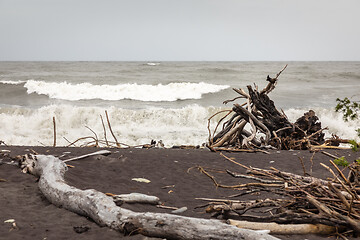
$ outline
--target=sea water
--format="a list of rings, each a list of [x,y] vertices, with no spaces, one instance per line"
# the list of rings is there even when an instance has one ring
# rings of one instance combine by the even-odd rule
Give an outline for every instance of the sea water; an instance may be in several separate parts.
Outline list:
[[[208,140],[208,118],[220,110],[231,109],[232,103],[224,105],[223,101],[239,96],[231,88],[242,88],[246,90],[247,85],[256,85],[261,89],[265,87],[267,74],[273,77],[288,63],[288,66],[280,76],[275,89],[269,95],[278,109],[283,109],[290,121],[294,121],[310,109],[314,110],[319,117],[323,127],[328,126],[327,137],[335,134],[342,138],[357,139],[355,129],[360,128],[360,120],[344,122],[341,114],[335,112],[336,98],[350,97],[354,100],[360,100],[360,62],[150,62],[0,62],[0,140],[10,145],[53,145],[53,116],[56,121],[57,146],[65,146],[81,137],[94,136],[94,131],[98,138],[104,139],[104,134],[101,115],[107,129],[107,139],[112,140],[106,122],[105,109],[108,113],[112,129],[118,141],[131,145],[149,144],[151,140],[162,140],[167,147],[175,145],[200,145]],[[211,121],[212,127],[221,116],[219,115]],[[241,103],[245,100],[239,99],[234,102]]]

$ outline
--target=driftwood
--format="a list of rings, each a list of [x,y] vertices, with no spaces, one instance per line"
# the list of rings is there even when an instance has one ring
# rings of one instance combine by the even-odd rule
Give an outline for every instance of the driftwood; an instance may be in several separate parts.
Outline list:
[[[294,235],[309,234],[317,234],[328,235],[336,232],[337,228],[333,226],[323,225],[325,224],[289,224],[267,223],[258,223],[254,224],[253,222],[232,220],[228,219],[229,224],[242,228],[256,230],[269,230],[271,234],[286,235],[290,235],[290,234]]]
[[[112,196],[114,200],[114,201],[117,205],[121,205],[121,203],[136,203],[151,204],[156,205],[160,204],[160,200],[158,197],[154,196],[150,196],[145,194],[137,193],[123,194],[117,195],[109,194],[107,193],[106,195]]]
[[[83,159],[87,157],[99,155],[103,155],[107,156],[107,155],[111,154],[111,151],[105,150],[101,150],[99,151],[87,154],[72,158],[64,160],[63,159],[64,164],[66,162],[77,160]]]
[[[126,234],[134,234],[139,233],[147,236],[171,239],[257,239],[278,239],[265,233],[245,229],[241,229],[218,220],[211,220],[186,217],[169,214],[142,212],[135,212],[116,206],[112,198],[102,193],[92,189],[85,190],[81,190],[66,184],[64,180],[64,175],[67,168],[63,161],[51,155],[37,155],[27,158],[22,164],[29,173],[39,176],[39,189],[50,202],[55,205],[87,217],[92,219],[101,226],[106,226]]]
[[[239,149],[260,148],[258,147],[271,146],[280,149],[309,149],[314,145],[321,145],[324,141],[324,134],[315,112],[311,110],[307,112],[294,123],[291,123],[283,112],[276,109],[274,102],[267,95],[275,88],[279,75],[286,69],[287,65],[273,78],[267,76],[268,84],[263,90],[259,91],[257,86],[253,87],[249,85],[246,92],[242,89],[232,89],[241,96],[232,99],[224,101],[225,104],[240,98],[245,99],[245,103],[241,105],[236,103],[233,106],[232,110],[220,111],[228,113],[220,119],[213,133],[210,129],[210,120],[219,113],[217,113],[210,117],[208,122],[209,136],[208,146],[212,151],[224,150],[224,148]],[[223,128],[217,132],[219,126],[223,121]],[[246,130],[246,126],[251,127],[251,133]]]
[[[253,229],[268,229],[275,227],[270,233],[283,234],[306,234],[310,233],[323,234],[328,234],[332,232],[340,233],[345,231],[356,235],[360,235],[360,188],[359,179],[360,163],[355,161],[347,166],[348,175],[346,176],[344,170],[339,168],[331,159],[329,162],[331,167],[321,163],[321,166],[328,170],[331,175],[332,179],[323,179],[310,176],[303,176],[278,170],[274,168],[268,169],[264,169],[246,166],[228,157],[221,153],[226,159],[240,166],[246,170],[246,174],[241,174],[227,170],[228,176],[246,179],[246,183],[230,186],[224,184],[218,184],[216,178],[205,171],[203,167],[198,167],[199,171],[211,179],[216,187],[231,187],[243,192],[230,197],[238,197],[248,194],[256,193],[258,196],[256,200],[243,201],[239,199],[207,199],[203,198],[198,200],[208,201],[208,204],[204,206],[207,213],[211,213],[215,217],[221,216],[225,219],[245,221],[249,221],[253,223],[229,221],[241,227]],[[268,193],[263,198],[261,192]],[[333,159],[337,157],[330,154]],[[262,211],[261,215],[255,214]],[[284,227],[278,224],[286,224]],[[260,222],[256,225],[254,222]],[[297,224],[293,226],[288,224]]]

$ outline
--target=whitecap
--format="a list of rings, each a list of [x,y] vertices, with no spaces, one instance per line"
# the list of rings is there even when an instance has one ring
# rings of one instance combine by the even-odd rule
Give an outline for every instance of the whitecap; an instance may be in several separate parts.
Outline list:
[[[171,101],[191,99],[201,99],[203,94],[214,93],[224,90],[230,87],[227,85],[218,85],[201,82],[199,83],[184,82],[152,85],[132,83],[113,85],[95,85],[88,83],[71,84],[66,82],[51,82],[28,80],[24,86],[27,90],[28,94],[34,93],[46,95],[51,98],[74,101],[81,100],[97,99],[108,100],[116,100],[129,99],[134,100],[155,102],[164,101]]]
[[[18,81],[8,80],[1,80],[0,83],[5,84],[14,85],[18,85],[26,82],[27,81],[16,80]]]

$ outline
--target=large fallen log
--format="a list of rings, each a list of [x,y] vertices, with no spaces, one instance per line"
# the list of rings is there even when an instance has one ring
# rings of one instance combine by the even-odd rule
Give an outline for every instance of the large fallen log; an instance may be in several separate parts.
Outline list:
[[[24,168],[32,174],[39,177],[39,189],[50,202],[55,205],[90,218],[101,226],[106,226],[126,234],[134,234],[138,233],[152,237],[159,237],[169,239],[245,239],[254,240],[261,239],[268,240],[279,239],[263,232],[259,232],[251,230],[243,229],[227,224],[219,220],[211,220],[186,217],[169,214],[144,212],[135,212],[119,207],[114,203],[113,198],[93,189],[81,190],[68,185],[64,179],[64,175],[67,169],[65,163],[56,157],[49,155],[37,155],[27,159],[28,167]]]

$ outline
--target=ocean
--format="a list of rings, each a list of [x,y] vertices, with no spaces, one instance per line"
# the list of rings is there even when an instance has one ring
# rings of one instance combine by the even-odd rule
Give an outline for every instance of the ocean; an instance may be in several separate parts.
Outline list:
[[[355,129],[360,128],[360,120],[345,122],[341,114],[335,112],[336,98],[350,97],[354,100],[360,100],[360,62],[0,62],[0,139],[9,145],[53,145],[53,116],[56,121],[57,146],[65,146],[81,137],[94,136],[93,130],[98,138],[105,139],[100,114],[106,122],[105,110],[108,112],[112,129],[118,141],[132,146],[150,143],[151,139],[162,140],[166,147],[177,145],[200,145],[206,142],[208,137],[208,118],[216,112],[225,109],[231,109],[232,103],[224,105],[223,101],[238,96],[231,88],[244,88],[248,85],[257,84],[261,90],[267,84],[265,80],[268,74],[273,77],[288,63],[287,69],[280,75],[277,86],[269,95],[278,109],[283,109],[292,122],[312,108],[319,117],[323,127],[328,126],[327,137],[336,134],[342,138],[357,139]],[[107,131],[107,139],[112,140],[111,133]]]

